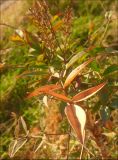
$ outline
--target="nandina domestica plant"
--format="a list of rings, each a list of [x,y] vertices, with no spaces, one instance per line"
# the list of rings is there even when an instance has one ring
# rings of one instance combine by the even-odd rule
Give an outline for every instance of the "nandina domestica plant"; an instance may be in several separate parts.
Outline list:
[[[108,153],[100,140],[103,134],[102,125],[106,125],[109,129],[108,120],[103,121],[99,117],[103,115],[103,110],[101,115],[99,112],[100,107],[103,109],[102,107],[100,94],[107,94],[109,86],[109,82],[103,74],[107,74],[108,68],[103,73],[103,69],[100,65],[106,57],[103,47],[100,43],[101,39],[96,40],[95,34],[97,33],[96,29],[92,32],[89,30],[88,36],[85,43],[81,42],[82,49],[78,47],[78,40],[73,35],[74,14],[72,8],[68,7],[65,12],[65,13],[52,16],[46,2],[43,0],[41,1],[37,1],[30,10],[29,16],[29,20],[33,25],[35,29],[32,33],[25,29],[17,30],[14,36],[11,37],[11,40],[19,44],[26,45],[29,47],[29,51],[28,55],[30,59],[26,64],[25,68],[21,74],[17,75],[17,80],[22,78],[31,77],[31,83],[28,83],[29,89],[25,99],[27,101],[33,100],[42,102],[45,107],[45,111],[48,118],[43,128],[41,125],[39,130],[35,128],[33,133],[29,128],[29,130],[23,117],[16,118],[16,124],[15,133],[16,139],[12,141],[9,147],[9,153],[10,157],[13,157],[19,149],[30,141],[30,139],[39,139],[39,143],[34,147],[33,154],[37,153],[41,148],[45,153],[45,148],[52,145],[52,148],[56,148],[54,143],[54,139],[49,140],[49,136],[57,136],[61,135],[66,136],[67,143],[66,147],[67,153],[63,148],[64,144],[60,150],[60,154],[56,155],[56,159],[61,155],[68,160],[77,142],[80,146],[76,150],[77,154],[76,158],[82,159],[84,154],[95,159],[95,156],[86,145],[86,139],[90,138],[92,142],[94,141],[96,148],[99,149],[99,158],[108,158]],[[58,133],[57,129],[55,126],[58,122],[62,122],[66,119],[70,125],[70,127],[67,123],[66,132],[62,133]],[[24,133],[20,136],[16,136],[20,125],[23,129]],[[53,108],[51,109],[52,106],[61,108],[62,112]],[[98,101],[100,105],[98,108],[94,107]],[[52,126],[54,133],[48,132]],[[109,24],[109,19],[107,23],[105,20],[105,26]],[[103,36],[107,30],[104,27]],[[49,122],[51,127],[47,127]],[[58,147],[60,142],[56,142]],[[74,142],[70,141],[74,138]],[[108,111],[104,110],[105,114]],[[65,154],[63,155],[63,149]],[[51,116],[47,115],[50,113]],[[98,93],[98,95],[94,94]]]

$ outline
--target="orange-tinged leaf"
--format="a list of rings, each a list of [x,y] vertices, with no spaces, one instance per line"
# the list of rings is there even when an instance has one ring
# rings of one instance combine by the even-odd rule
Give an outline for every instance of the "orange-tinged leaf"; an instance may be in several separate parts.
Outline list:
[[[55,97],[59,99],[69,103],[70,102],[72,102],[72,100],[65,96],[66,95],[56,93],[52,91],[48,91],[50,92],[46,92],[46,93]]]
[[[4,63],[0,63],[0,69],[3,69],[5,65]]]
[[[27,98],[31,98],[32,97],[37,96],[43,93],[48,92],[51,90],[56,90],[62,88],[60,87],[62,86],[53,84],[51,85],[46,85],[36,89],[27,96]]]
[[[76,105],[68,105],[65,109],[65,113],[67,117],[69,122],[76,134],[78,139],[79,139],[82,144],[84,143],[85,135],[85,128],[86,118],[86,114],[85,112],[80,106]]]
[[[11,36],[10,39],[11,40],[15,42],[24,42],[24,39],[22,38],[18,35],[13,35],[15,36]]]
[[[95,94],[106,85],[106,82],[102,83],[96,86],[90,88],[86,90],[79,93],[72,98],[73,101],[77,102],[85,100],[89,98]]]
[[[54,31],[56,31],[62,26],[63,22],[63,20],[62,22],[61,20],[57,22],[53,27]]]
[[[66,79],[64,84],[64,88],[66,88],[74,79],[77,75],[81,73],[82,69],[84,69],[89,63],[93,61],[93,58],[90,59],[82,64],[76,68],[70,73]]]

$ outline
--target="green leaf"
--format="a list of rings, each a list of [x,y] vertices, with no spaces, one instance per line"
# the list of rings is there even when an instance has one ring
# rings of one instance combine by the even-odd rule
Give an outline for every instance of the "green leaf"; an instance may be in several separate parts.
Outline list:
[[[109,133],[101,133],[104,135],[110,138],[111,139],[113,139],[116,135],[116,133],[115,132],[111,132]]]
[[[76,61],[86,53],[85,51],[82,51],[78,53],[72,57],[70,61],[66,64],[66,69],[67,69],[73,65]]]
[[[113,72],[118,71],[118,65],[113,65],[111,66],[110,66],[104,71],[103,75],[105,76]]]
[[[45,72],[37,71],[26,71],[21,74],[16,77],[19,78],[29,76],[41,75],[45,75],[46,73]]]
[[[84,56],[84,58],[87,57],[89,51],[93,50],[94,48],[94,46],[90,46],[90,47],[80,52],[73,56],[70,60],[66,65],[66,69],[67,69],[71,66],[78,60],[82,57]]]
[[[100,68],[97,62],[95,61],[94,61],[90,64],[90,68],[91,67],[93,71],[100,72]]]

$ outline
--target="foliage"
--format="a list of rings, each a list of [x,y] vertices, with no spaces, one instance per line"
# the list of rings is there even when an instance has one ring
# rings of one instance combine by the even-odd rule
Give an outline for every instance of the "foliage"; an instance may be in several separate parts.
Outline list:
[[[49,6],[44,0],[35,2],[31,9],[27,20],[29,23],[28,27],[26,24],[20,29],[15,30],[15,33],[9,39],[17,44],[17,48],[12,48],[8,57],[3,56],[1,65],[0,66],[2,83],[1,87],[2,95],[1,104],[2,102],[2,111],[8,114],[1,115],[2,123],[1,131],[3,144],[2,151],[2,158],[8,158],[8,154],[13,159],[21,157],[24,159],[39,159],[48,158],[53,159],[54,157],[57,159],[75,159],[79,158],[88,159],[92,159],[110,158],[115,159],[117,156],[117,146],[116,142],[117,136],[117,89],[117,73],[118,69],[117,62],[117,51],[115,43],[108,42],[108,38],[110,35],[110,31],[114,24],[114,16],[116,19],[116,14],[111,12],[106,12],[104,18],[103,11],[103,4],[109,6],[111,5],[110,1],[108,3],[100,1],[96,3],[90,2],[86,5],[86,1],[80,1],[80,6],[76,5],[76,1],[71,2],[65,1],[59,1],[59,6],[56,6],[56,2],[58,5],[58,0],[52,3],[48,0]],[[69,2],[72,6],[67,8],[65,12],[55,13],[59,7],[68,5]],[[80,9],[79,18],[77,11],[78,7]],[[7,152],[6,145],[8,147],[9,143],[9,153]],[[50,4],[53,6],[50,11],[49,7]],[[9,46],[15,46],[10,42]],[[9,107],[10,106],[11,117],[10,118]],[[84,10],[82,6],[87,6]],[[86,14],[85,9],[87,9],[87,16]],[[88,9],[90,6],[90,13]],[[4,86],[5,80],[7,82]]]

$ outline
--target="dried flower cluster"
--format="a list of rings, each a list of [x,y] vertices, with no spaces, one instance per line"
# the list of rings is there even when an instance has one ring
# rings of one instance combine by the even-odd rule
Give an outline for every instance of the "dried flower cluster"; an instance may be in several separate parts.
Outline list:
[[[70,35],[71,31],[71,26],[72,22],[73,14],[72,8],[68,7],[65,12],[63,20],[64,27],[63,28],[63,33],[66,37]]]
[[[36,1],[36,2],[32,8],[30,9],[32,17],[34,21],[38,27],[39,28],[39,32],[40,36],[39,34],[42,43],[44,43],[45,47],[51,50],[52,51],[54,51],[55,45],[55,39],[53,30],[51,22],[51,14],[50,14],[48,6],[44,0],[40,0],[42,1]]]

